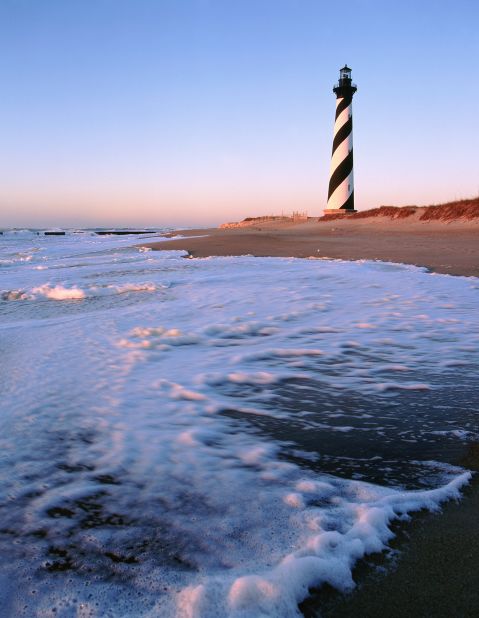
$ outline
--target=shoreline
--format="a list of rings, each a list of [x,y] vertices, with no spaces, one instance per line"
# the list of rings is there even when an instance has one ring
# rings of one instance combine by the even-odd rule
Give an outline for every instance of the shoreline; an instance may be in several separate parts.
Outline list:
[[[384,553],[368,555],[354,566],[353,575],[357,585],[350,593],[342,593],[328,587],[312,593],[300,606],[305,618],[348,618],[352,616],[366,616],[370,618],[409,618],[413,616],[433,616],[437,618],[464,618],[477,616],[479,608],[479,530],[476,525],[479,501],[479,444],[471,444],[460,464],[474,473],[471,481],[461,492],[461,500],[450,500],[442,504],[439,512],[423,511],[413,514],[411,520],[393,525],[395,536],[389,544],[393,553],[391,557]]]
[[[305,618],[347,618],[354,616],[408,618],[412,616],[432,616],[436,618],[467,617],[477,616],[479,605],[479,573],[477,567],[478,560],[479,534],[475,525],[479,504],[479,483],[476,477],[464,491],[460,501],[450,501],[444,504],[439,513],[422,512],[413,515],[412,521],[393,529],[397,536],[389,543],[394,555],[390,558],[384,555],[368,555],[354,567],[353,576],[357,584],[355,589],[348,593],[342,593],[327,588],[311,595],[301,606]]]
[[[435,273],[479,277],[479,221],[445,223],[392,220],[386,217],[378,217],[377,219],[321,221],[312,221],[296,223],[268,222],[233,228],[212,228],[200,230],[179,230],[171,234],[168,240],[147,243],[140,245],[155,250],[185,250],[192,257],[230,256],[251,255],[257,257],[285,257],[360,260],[375,260],[407,264],[424,267]],[[179,239],[174,235],[182,235]]]
[[[347,618],[351,616],[367,616],[371,618],[422,616],[434,616],[440,618],[476,616],[479,610],[479,532],[476,525],[479,504],[479,445],[473,443],[464,449],[464,457],[456,463],[475,473],[469,485],[463,490],[459,501],[450,500],[442,505],[440,512],[422,511],[413,515],[410,521],[394,525],[395,538],[391,542],[392,558],[386,552],[367,556],[356,564],[353,574],[357,587],[349,593],[341,593],[327,586],[311,593],[299,607],[306,618]],[[381,217],[376,220],[293,223],[264,222],[243,227],[224,229],[185,230],[171,233],[169,240],[143,245],[155,250],[183,250],[193,257],[253,255],[259,257],[286,257],[355,260],[377,260],[415,265],[436,273],[479,277],[479,221],[454,223],[395,221]]]

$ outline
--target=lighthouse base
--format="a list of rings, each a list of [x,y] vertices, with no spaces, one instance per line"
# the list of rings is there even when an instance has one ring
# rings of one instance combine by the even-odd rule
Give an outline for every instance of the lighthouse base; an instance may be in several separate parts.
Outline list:
[[[357,211],[353,209],[324,209],[323,213],[324,213],[325,217],[327,215],[344,215],[355,214]]]

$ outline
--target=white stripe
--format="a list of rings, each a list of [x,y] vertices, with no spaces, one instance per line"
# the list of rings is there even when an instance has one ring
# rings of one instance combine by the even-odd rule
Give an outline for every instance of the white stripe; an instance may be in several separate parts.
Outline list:
[[[329,199],[327,205],[327,209],[340,209],[346,202],[353,191],[354,185],[353,174],[352,170],[348,177],[338,186]]]
[[[346,108],[346,109],[342,111],[338,118],[336,120],[334,126],[334,134],[335,136],[338,132],[347,121],[349,117],[349,114],[348,109],[350,108]]]
[[[334,153],[331,160],[330,177],[339,165],[346,157],[353,148],[352,131],[347,138],[340,144]]]
[[[343,110],[335,121],[334,128],[334,134],[335,136],[340,129],[347,121],[352,113],[352,105],[351,103],[348,107]]]

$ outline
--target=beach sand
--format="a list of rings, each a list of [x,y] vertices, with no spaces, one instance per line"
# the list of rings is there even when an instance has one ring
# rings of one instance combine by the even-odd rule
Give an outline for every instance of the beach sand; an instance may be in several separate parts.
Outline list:
[[[344,595],[326,587],[303,603],[301,609],[307,617],[343,618],[352,616],[374,618],[404,618],[413,616],[466,617],[479,615],[479,530],[477,523],[479,508],[479,479],[475,475],[461,502],[445,503],[441,515],[426,513],[415,515],[411,521],[396,527],[397,536],[391,543],[392,549],[399,549],[399,556],[391,560],[383,555],[371,557],[357,566],[354,573],[358,586],[352,593]],[[195,257],[245,255],[287,257],[383,260],[423,266],[435,272],[453,275],[479,276],[479,221],[421,222],[416,216],[403,220],[393,220],[386,217],[298,223],[268,222],[226,229],[186,230],[175,232],[169,241],[146,244],[153,249],[164,250],[182,249]],[[473,445],[457,464],[479,472],[479,446]],[[173,238],[177,234],[185,237],[180,239]]]
[[[399,618],[422,617],[447,618],[471,618],[479,615],[479,528],[477,524],[479,509],[479,478],[476,474],[459,502],[452,501],[444,504],[440,515],[428,512],[414,515],[411,522],[393,527],[396,537],[389,545],[400,553],[391,560],[383,556],[371,556],[363,562],[358,564],[353,574],[358,586],[349,594],[343,595],[328,587],[311,596],[301,607],[305,617],[340,618],[362,617],[373,618]],[[477,473],[479,469],[479,445],[472,445],[460,463]]]
[[[454,275],[468,275],[479,276],[479,219],[471,221],[437,222],[420,222],[416,216],[403,220],[393,220],[387,217],[379,217],[353,220],[347,217],[343,220],[321,221],[316,220],[300,223],[278,222],[265,222],[243,227],[222,229],[216,228],[197,230],[181,230],[174,233],[186,237],[157,243],[148,243],[142,246],[160,250],[186,250],[193,257],[250,255],[257,256],[316,258],[329,258],[351,260],[366,259],[405,263],[426,267],[435,272]]]

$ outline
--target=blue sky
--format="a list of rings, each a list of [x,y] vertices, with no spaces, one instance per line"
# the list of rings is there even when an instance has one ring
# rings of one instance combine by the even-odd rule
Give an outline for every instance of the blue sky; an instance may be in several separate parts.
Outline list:
[[[404,2],[365,0],[344,0],[340,3],[299,0],[0,0],[0,225],[209,224],[255,215],[302,209],[319,216],[326,203],[335,102],[332,87],[344,62],[351,66],[358,91],[354,99],[355,178],[357,207],[363,209],[383,204],[428,204],[479,194],[478,115],[479,4],[475,0]]]

